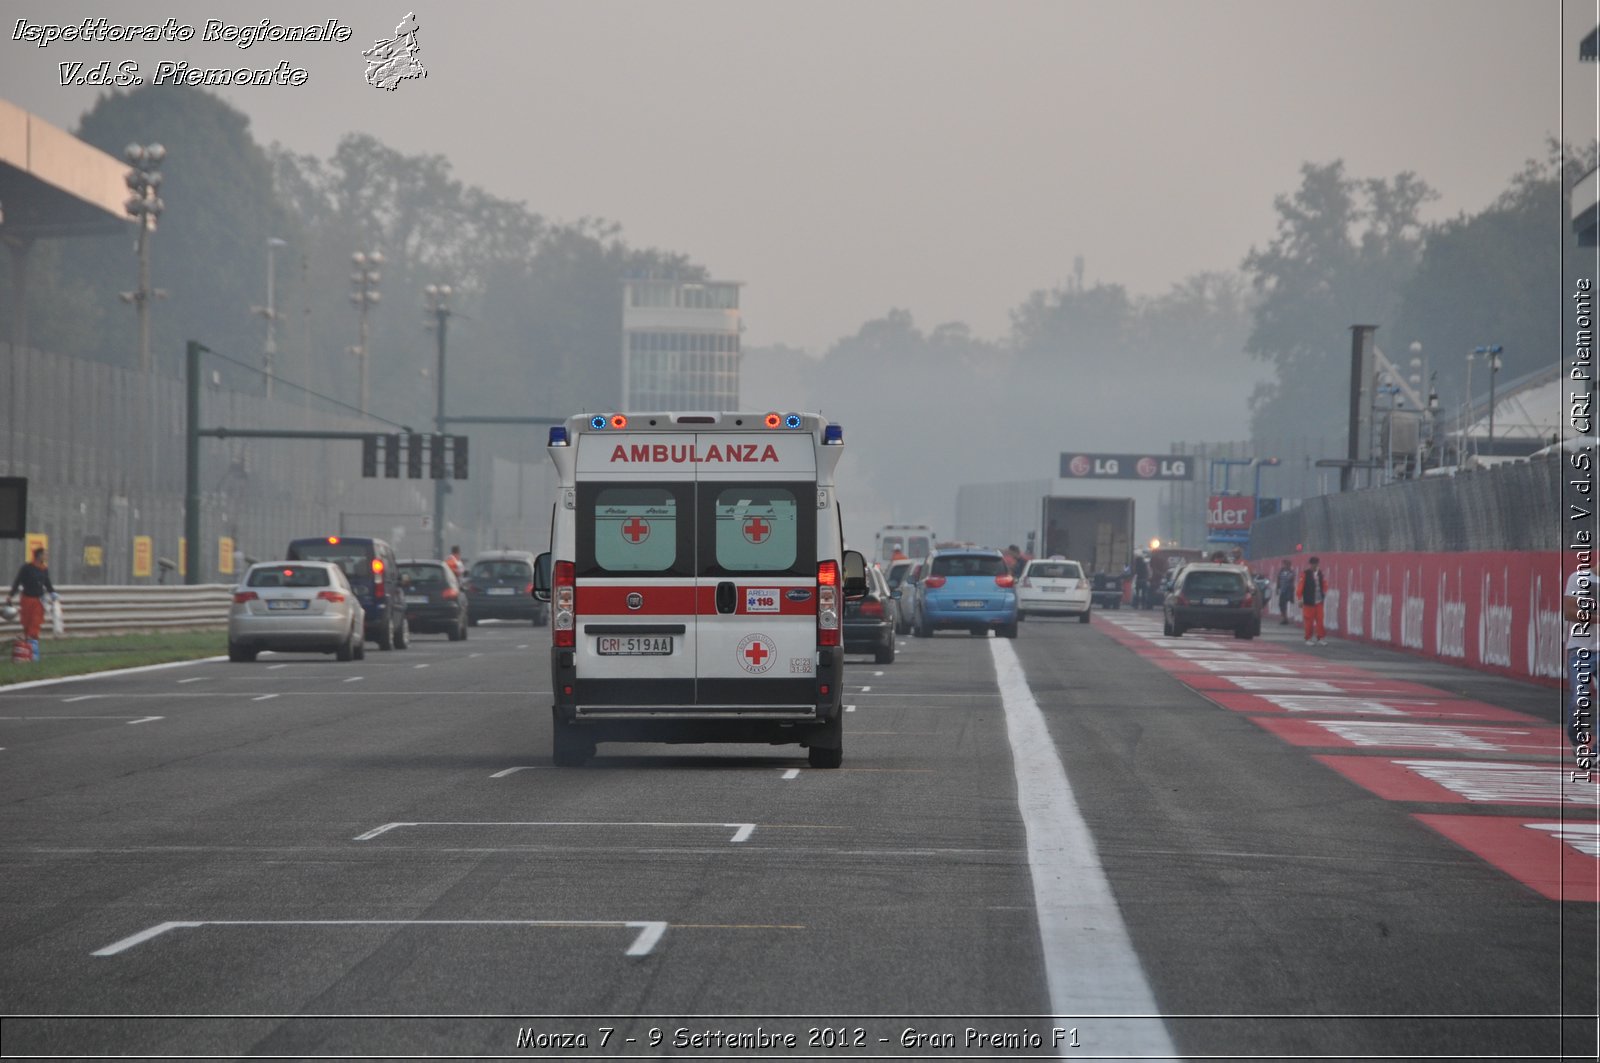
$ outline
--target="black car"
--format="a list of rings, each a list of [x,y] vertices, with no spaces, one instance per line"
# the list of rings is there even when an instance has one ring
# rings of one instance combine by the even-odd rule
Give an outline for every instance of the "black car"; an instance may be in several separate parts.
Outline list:
[[[289,560],[325,561],[339,564],[363,608],[365,617],[364,639],[377,644],[381,650],[405,649],[409,641],[405,597],[396,572],[395,550],[385,540],[367,537],[327,536],[292,540],[284,556]]]
[[[499,550],[483,552],[473,561],[464,582],[469,604],[468,624],[475,625],[482,619],[499,619],[529,621],[534,626],[543,626],[548,620],[547,606],[531,597],[534,578],[534,555],[525,551]]]
[[[842,640],[845,653],[873,653],[876,664],[892,663],[895,657],[896,605],[882,572],[876,566],[867,568],[867,594],[859,599],[847,600],[844,606]]]
[[[1184,566],[1164,602],[1163,633],[1178,638],[1191,628],[1230,629],[1236,638],[1251,639],[1260,634],[1261,618],[1255,588],[1248,571],[1240,566],[1216,563],[1194,563]]]
[[[407,622],[412,633],[445,633],[452,642],[466,639],[469,625],[469,605],[456,576],[444,562],[433,560],[403,560],[398,565],[401,585],[405,593]]]

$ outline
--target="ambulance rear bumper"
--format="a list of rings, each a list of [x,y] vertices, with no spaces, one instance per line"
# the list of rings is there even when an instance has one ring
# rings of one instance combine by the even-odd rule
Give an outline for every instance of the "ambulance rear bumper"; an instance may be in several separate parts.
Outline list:
[[[784,724],[821,724],[837,719],[841,711],[843,656],[835,649],[820,649],[817,675],[763,679],[680,679],[658,680],[585,678],[578,676],[571,650],[552,648],[552,676],[556,717],[569,722],[640,721],[698,721],[713,725],[720,723],[736,726],[738,721]]]

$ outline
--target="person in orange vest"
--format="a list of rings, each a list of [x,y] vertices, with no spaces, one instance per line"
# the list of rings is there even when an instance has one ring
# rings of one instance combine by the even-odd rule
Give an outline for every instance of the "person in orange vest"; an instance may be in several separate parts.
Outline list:
[[[25,638],[37,643],[45,616],[44,596],[48,593],[53,601],[59,598],[50,579],[47,564],[47,551],[43,546],[34,550],[31,562],[26,562],[20,567],[6,596],[5,603],[9,606],[20,588],[21,593],[20,612],[20,622]]]
[[[454,544],[445,560],[446,564],[459,580],[464,574],[465,565],[461,555],[461,547]]]
[[[1327,591],[1325,578],[1319,567],[1319,558],[1313,555],[1308,562],[1308,566],[1301,578],[1299,598],[1303,616],[1305,639],[1307,645],[1325,645],[1324,605]]]

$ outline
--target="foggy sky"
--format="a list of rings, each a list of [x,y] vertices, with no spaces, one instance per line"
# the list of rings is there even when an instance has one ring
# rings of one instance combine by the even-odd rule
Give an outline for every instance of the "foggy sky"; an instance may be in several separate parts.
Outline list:
[[[1578,41],[1600,18],[1593,0],[1206,0],[1202,2],[901,0],[483,3],[208,4],[175,0],[152,6],[48,0],[10,0],[0,18],[0,96],[70,130],[100,90],[58,86],[58,62],[134,59],[148,72],[163,58],[209,66],[272,66],[283,58],[310,71],[306,86],[228,88],[218,94],[249,115],[258,140],[326,157],[344,132],[365,131],[403,152],[447,155],[459,178],[560,220],[599,215],[619,222],[629,243],[686,252],[721,278],[745,281],[746,342],[821,348],[893,306],[910,310],[924,327],[960,319],[988,338],[1005,333],[1008,312],[1034,290],[1062,283],[1082,254],[1087,278],[1154,295],[1197,270],[1230,269],[1273,235],[1273,196],[1294,190],[1302,162],[1342,158],[1351,177],[1386,177],[1412,169],[1442,194],[1424,215],[1434,220],[1483,209],[1553,134],[1585,143],[1595,135],[1595,66],[1576,61]],[[332,12],[355,32],[348,44],[56,44],[44,50],[12,39],[17,19],[63,23],[91,16],[201,24],[225,10],[227,21],[321,22]],[[425,78],[387,93],[364,84],[362,52],[411,10],[416,12]]]

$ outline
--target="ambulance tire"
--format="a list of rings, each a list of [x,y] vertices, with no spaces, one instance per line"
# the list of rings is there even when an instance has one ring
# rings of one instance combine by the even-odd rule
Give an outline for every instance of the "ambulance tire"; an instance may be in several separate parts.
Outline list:
[[[843,734],[842,713],[835,716],[834,720],[812,732],[812,739],[808,749],[808,762],[811,768],[832,769],[840,767],[842,760],[842,740]]]
[[[553,763],[560,767],[581,767],[595,754],[596,746],[593,740],[579,730],[575,725],[559,720],[553,720]]]
[[[824,748],[813,746],[808,749],[808,762],[810,767],[816,769],[838,769],[842,763],[842,747],[834,748]]]

